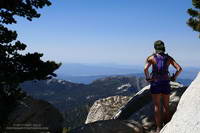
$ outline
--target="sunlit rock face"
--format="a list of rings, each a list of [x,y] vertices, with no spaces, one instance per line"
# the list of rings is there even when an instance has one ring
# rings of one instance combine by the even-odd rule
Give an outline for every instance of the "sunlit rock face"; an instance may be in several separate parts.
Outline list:
[[[173,116],[171,120],[161,131],[161,133],[199,133],[200,131],[200,91],[200,73],[199,73],[195,80],[194,80],[182,96],[177,108],[177,110]]]
[[[112,118],[114,113],[115,114],[118,110],[119,108],[126,104],[131,97],[129,96],[111,96],[113,97],[109,97],[104,99],[97,100],[90,109],[90,110],[85,123],[87,124],[88,123],[94,122],[100,120],[108,120]]]

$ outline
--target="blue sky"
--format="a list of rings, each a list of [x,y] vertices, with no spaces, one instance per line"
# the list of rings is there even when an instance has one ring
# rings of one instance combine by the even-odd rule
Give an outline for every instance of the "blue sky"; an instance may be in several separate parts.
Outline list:
[[[153,53],[153,43],[157,40],[163,40],[166,45],[166,51],[176,59],[178,63],[184,66],[194,66],[199,67],[200,63],[199,59],[200,55],[200,40],[198,37],[198,33],[193,31],[185,24],[189,16],[186,12],[187,9],[192,7],[191,0],[167,0],[163,1],[159,0],[92,0],[52,0],[52,6],[46,7],[40,11],[42,15],[39,19],[35,19],[31,22],[18,18],[18,22],[16,25],[12,25],[11,28],[17,30],[19,35],[18,39],[27,44],[27,52],[32,52],[36,51],[44,53],[44,60],[54,60],[58,62],[67,63],[102,64],[102,63],[130,65],[143,65],[147,56]]]

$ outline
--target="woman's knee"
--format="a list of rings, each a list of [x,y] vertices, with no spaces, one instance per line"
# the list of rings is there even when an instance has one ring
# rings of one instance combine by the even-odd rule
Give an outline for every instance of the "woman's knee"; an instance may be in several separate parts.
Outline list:
[[[169,106],[167,105],[168,106],[163,106],[163,112],[169,112]]]
[[[156,112],[160,112],[160,105],[156,104],[154,106],[154,111]]]

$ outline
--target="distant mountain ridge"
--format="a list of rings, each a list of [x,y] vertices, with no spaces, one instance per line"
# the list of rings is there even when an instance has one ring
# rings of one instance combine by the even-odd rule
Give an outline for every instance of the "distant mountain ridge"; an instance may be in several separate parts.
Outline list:
[[[106,77],[98,79],[87,85],[85,84],[72,83],[72,82],[56,79],[45,80],[39,81],[29,81],[22,84],[21,85],[21,86],[27,93],[35,98],[45,100],[52,104],[60,110],[64,115],[65,119],[65,123],[71,127],[75,127],[79,125],[85,121],[88,111],[93,102],[101,98],[104,98],[109,96],[122,95],[132,95],[136,93],[136,92],[148,84],[145,80],[145,79],[141,77],[131,76],[109,76],[111,77]],[[74,115],[76,115],[77,120],[74,120]]]
[[[148,84],[145,80],[144,78],[132,76],[111,76],[109,77],[105,77],[94,80],[91,84],[85,85],[87,84],[78,83],[74,83],[67,81],[58,79],[54,79],[37,81],[28,81],[20,85],[22,86],[22,87],[28,94],[34,96],[32,97],[43,99],[48,101],[53,104],[60,100],[62,101],[64,97],[65,101],[65,104],[61,104],[65,106],[68,101],[70,105],[71,104],[75,98],[79,99],[84,98],[91,96],[96,95],[95,97],[101,97],[111,95],[121,94],[124,95],[137,91],[143,87]],[[131,92],[129,92],[129,90],[121,92],[120,90],[117,90],[117,88],[122,86],[126,84],[130,84],[128,88],[132,88]],[[57,100],[52,100],[56,97],[60,97],[55,99]],[[62,110],[59,106],[58,108]],[[84,99],[82,102],[85,101]],[[58,104],[55,105],[58,106]]]
[[[142,73],[137,73],[133,74],[119,75],[105,75],[89,76],[68,76],[64,77],[66,81],[67,81],[80,84],[87,84],[87,85],[92,83],[94,81],[98,79],[103,78],[110,76],[132,76],[134,75],[138,77],[144,77],[144,74]],[[178,78],[177,81],[186,86],[190,85],[191,81],[192,83],[192,78]],[[182,77],[181,75],[180,77]]]
[[[144,77],[143,68],[143,66],[126,65],[110,64],[103,64],[93,65],[87,64],[69,63],[65,64],[65,62],[56,72],[58,76],[59,79],[61,79],[72,82],[79,83],[89,84],[93,81],[97,79],[106,77],[111,76],[115,76],[120,75],[125,76],[136,75],[134,76]],[[179,77],[181,79],[178,79],[179,82],[183,82],[184,85],[189,85],[194,78],[195,78],[197,74],[200,70],[200,68],[194,67],[183,67],[183,71]],[[170,73],[174,73],[175,71],[175,69],[171,67],[170,68]]]

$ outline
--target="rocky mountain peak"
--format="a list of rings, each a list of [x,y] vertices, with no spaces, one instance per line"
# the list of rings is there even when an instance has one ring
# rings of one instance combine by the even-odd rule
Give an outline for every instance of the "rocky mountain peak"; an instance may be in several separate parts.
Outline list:
[[[90,109],[86,122],[87,124],[71,131],[79,131],[79,128],[84,130],[80,130],[82,132],[87,131],[87,133],[95,133],[91,131],[94,129],[92,128],[100,128],[98,129],[102,132],[96,132],[99,133],[108,133],[112,131],[115,131],[115,133],[123,133],[123,131],[127,133],[135,131],[135,133],[149,133],[153,131],[155,126],[154,120],[153,105],[149,88],[149,86],[146,86],[132,97],[124,96],[114,96],[97,100]],[[187,88],[180,84],[175,82],[171,82],[172,93],[170,97],[170,112],[173,114],[176,110],[177,105],[182,95]],[[120,131],[116,126],[113,121],[109,120],[113,120],[124,123],[129,122],[130,122],[131,128],[132,126],[132,131],[127,131],[121,127],[122,128]],[[112,123],[109,131],[106,130],[108,126],[104,124],[105,122]],[[101,127],[99,127],[97,123],[101,123]],[[139,123],[137,124],[131,124],[132,123]],[[92,126],[94,125],[95,127]],[[103,129],[106,128],[105,130]],[[134,129],[139,129],[137,130]]]

